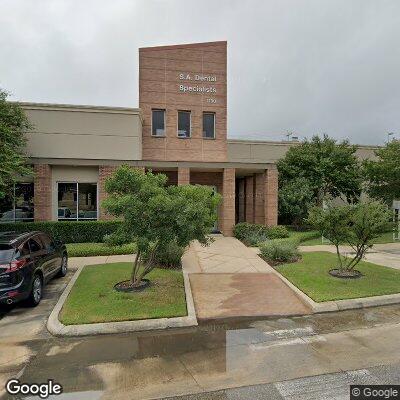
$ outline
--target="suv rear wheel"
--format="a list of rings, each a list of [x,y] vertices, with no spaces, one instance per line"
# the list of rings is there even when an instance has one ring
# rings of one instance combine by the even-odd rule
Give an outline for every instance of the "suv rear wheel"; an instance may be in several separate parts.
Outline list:
[[[29,294],[28,301],[29,305],[33,306],[33,307],[37,306],[40,302],[42,298],[43,292],[43,282],[41,276],[38,274],[36,274],[33,279],[32,284],[30,295]]]

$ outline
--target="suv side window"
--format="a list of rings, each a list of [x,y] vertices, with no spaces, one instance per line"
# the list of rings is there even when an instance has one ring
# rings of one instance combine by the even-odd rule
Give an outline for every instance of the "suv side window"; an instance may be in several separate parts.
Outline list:
[[[43,246],[46,250],[50,250],[55,248],[54,242],[52,240],[49,236],[45,234],[41,234],[40,237],[41,243],[42,241]]]
[[[33,238],[29,239],[28,244],[29,242],[30,252],[33,253],[40,251],[42,249],[42,245],[40,243],[38,239],[38,237]]]
[[[15,259],[18,259],[26,257],[30,255],[30,251],[28,241],[27,241],[17,249],[14,256]]]

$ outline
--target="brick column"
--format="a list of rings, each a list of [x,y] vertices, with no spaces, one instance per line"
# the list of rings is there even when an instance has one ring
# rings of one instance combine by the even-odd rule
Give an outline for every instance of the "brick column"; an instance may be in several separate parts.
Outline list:
[[[238,185],[237,189],[238,193],[238,222],[243,222],[246,220],[245,211],[246,213],[245,190],[245,178],[242,178],[238,180]]]
[[[223,171],[223,182],[222,219],[222,233],[226,236],[232,236],[233,230],[235,223],[235,168],[225,168]]]
[[[256,173],[255,176],[255,184],[254,215],[254,222],[258,224],[265,224],[264,201],[264,188],[265,178],[264,173]]]
[[[51,169],[50,165],[46,164],[34,164],[34,221],[47,221],[52,220],[52,199],[51,176]]]
[[[246,213],[245,217],[245,221],[251,223],[255,222],[254,221],[254,176],[249,176],[245,178],[245,186],[246,184],[245,193],[246,196],[245,201],[246,202],[245,209]]]
[[[98,220],[110,220],[114,219],[114,216],[107,214],[101,205],[103,200],[108,196],[105,190],[105,183],[106,179],[114,173],[117,168],[117,166],[104,165],[100,165],[99,168],[98,189],[99,197],[98,201],[99,207],[99,211]]]
[[[178,167],[178,185],[185,185],[190,184],[190,168],[184,167]]]
[[[276,167],[265,170],[264,195],[264,207],[265,219],[264,223],[268,226],[273,226],[277,225],[278,221],[278,172]]]

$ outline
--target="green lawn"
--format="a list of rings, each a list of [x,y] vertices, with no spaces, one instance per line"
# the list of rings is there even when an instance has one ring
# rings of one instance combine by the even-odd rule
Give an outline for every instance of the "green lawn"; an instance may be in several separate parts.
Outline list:
[[[301,232],[290,230],[290,238],[298,240],[299,244],[302,246],[308,246],[326,244],[330,243],[325,239],[323,243],[321,236],[317,231],[309,231]],[[375,244],[382,243],[390,243],[394,242],[393,239],[393,232],[391,231],[382,234],[372,242]]]
[[[385,267],[362,261],[355,267],[365,275],[358,279],[345,279],[335,278],[327,274],[329,270],[336,267],[337,263],[336,255],[328,252],[313,252],[311,253],[303,253],[301,261],[276,267],[279,272],[316,302],[374,296],[397,293],[400,293],[400,270]]]
[[[134,243],[126,244],[119,246],[108,246],[104,243],[71,243],[66,245],[69,257],[79,257],[96,256],[119,255],[128,254],[132,254],[136,252],[136,246]]]
[[[66,301],[60,315],[60,319],[63,324],[68,325],[103,322],[134,320],[153,318],[187,316],[183,276],[181,271],[164,269],[154,269],[147,277],[153,282],[150,287],[140,292],[132,293],[125,293],[114,291],[113,286],[119,282],[130,278],[131,263],[114,263],[90,266],[86,266],[81,273]]]

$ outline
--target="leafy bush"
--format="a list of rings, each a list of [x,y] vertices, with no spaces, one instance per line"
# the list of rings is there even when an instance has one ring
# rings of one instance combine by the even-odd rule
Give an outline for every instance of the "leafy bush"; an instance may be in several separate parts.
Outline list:
[[[47,233],[55,239],[67,243],[77,243],[102,242],[105,235],[115,232],[122,223],[119,221],[48,221],[44,222],[28,222],[8,223],[0,224],[0,232],[11,231],[21,232],[38,231],[42,231]]]
[[[160,248],[156,253],[155,258],[155,262],[158,266],[166,268],[181,268],[181,259],[185,249],[179,246],[174,242],[172,242],[165,247]]]
[[[285,238],[289,237],[289,231],[283,226],[274,226],[268,227],[264,225],[260,224],[254,224],[246,222],[235,224],[234,231],[234,236],[243,242],[247,245],[252,246],[256,246],[260,243],[264,242],[268,239],[272,239]]]
[[[99,256],[118,255],[131,254],[135,253],[136,249],[136,245],[133,243],[126,244],[119,246],[109,246],[104,243],[71,243],[66,245],[69,257],[78,257]]]
[[[281,225],[277,225],[279,226],[275,226],[267,227],[267,235],[268,239],[275,239],[288,238],[290,235],[288,230],[285,226]]]
[[[290,240],[271,240],[262,244],[260,248],[261,256],[264,259],[268,262],[278,263],[287,262],[294,262],[299,258],[300,254],[298,250],[296,241]]]

